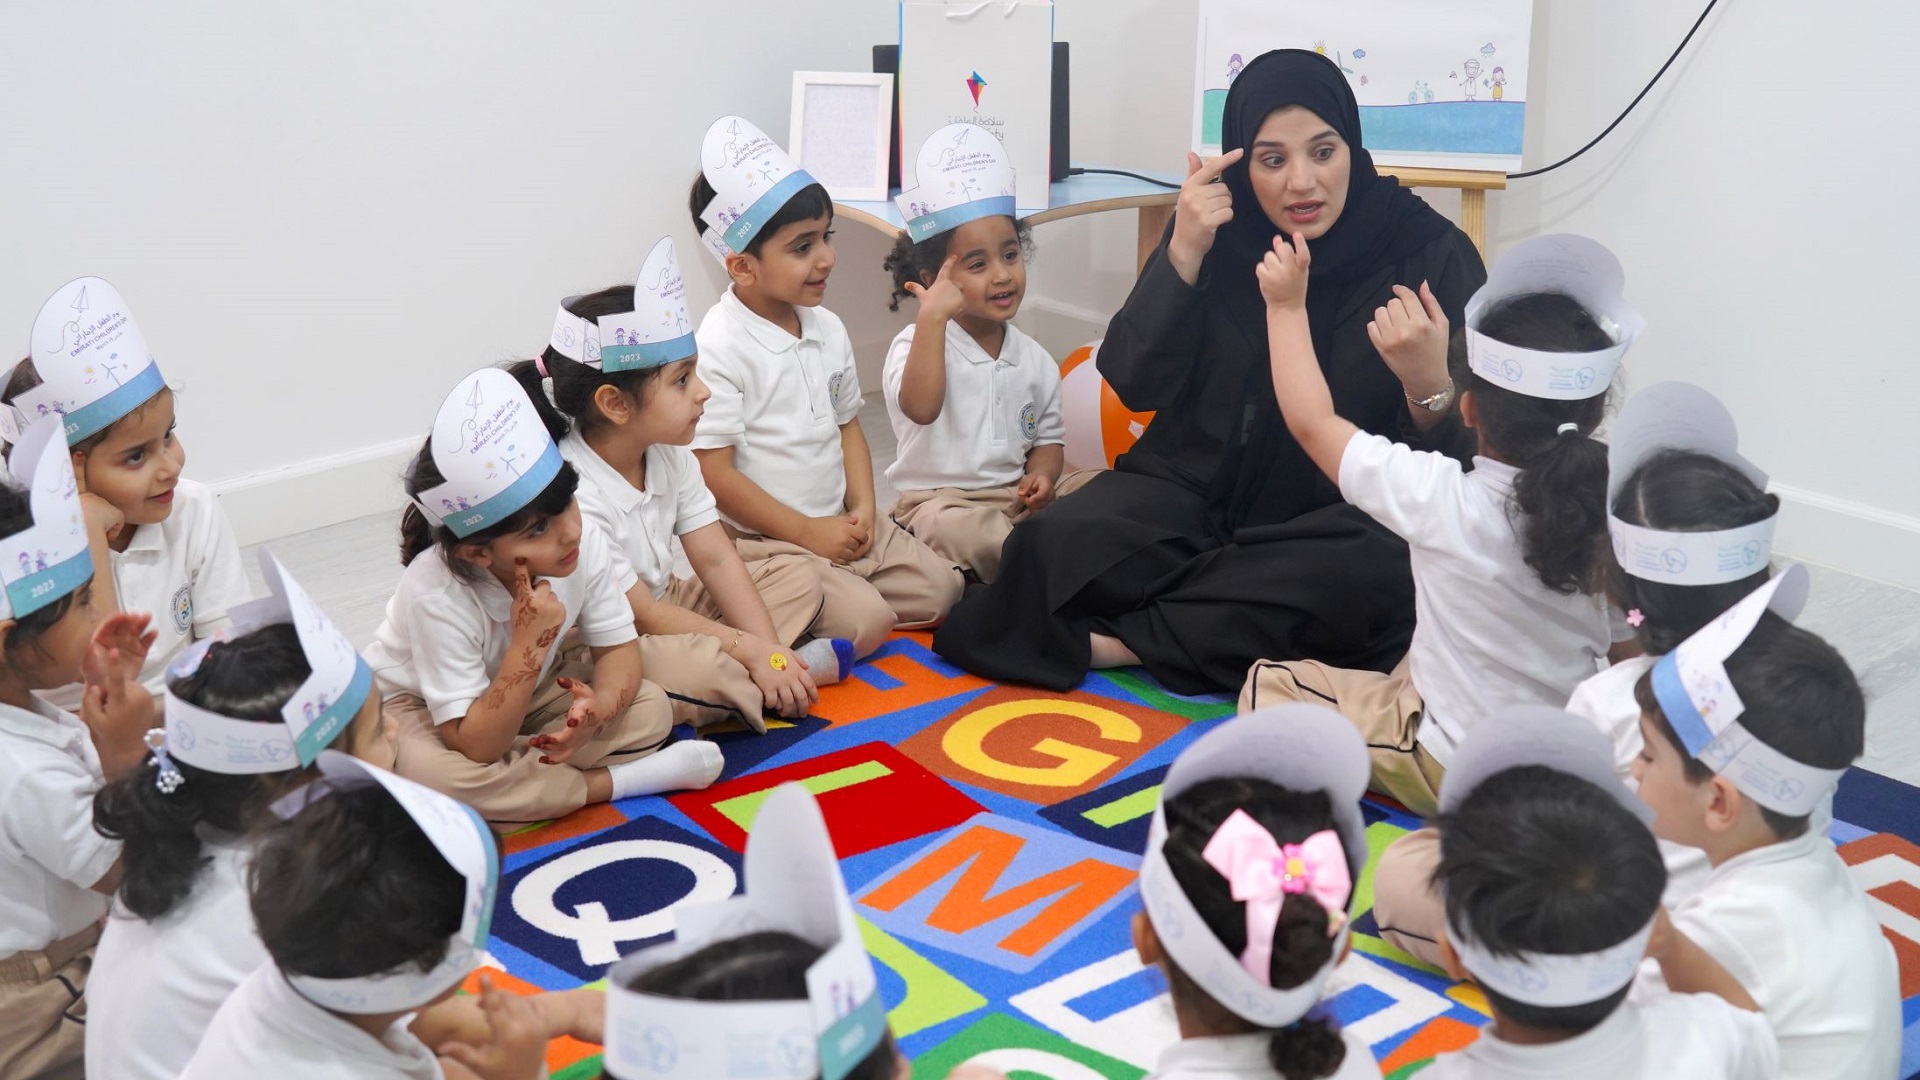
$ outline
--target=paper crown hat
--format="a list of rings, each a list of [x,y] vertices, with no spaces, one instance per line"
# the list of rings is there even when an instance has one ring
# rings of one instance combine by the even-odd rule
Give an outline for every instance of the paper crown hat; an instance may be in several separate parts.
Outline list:
[[[1754,736],[1738,722],[1746,706],[1726,673],[1725,662],[1746,640],[1768,610],[1791,622],[1803,609],[1810,589],[1806,567],[1796,564],[1782,571],[1657,661],[1651,673],[1651,685],[1661,709],[1690,756],[1704,764],[1762,806],[1788,816],[1808,816],[1836,787],[1845,770],[1820,768],[1792,759]]]
[[[909,239],[917,243],[976,219],[996,215],[1015,216],[1015,173],[1001,141],[988,131],[973,124],[951,124],[932,133],[920,148],[917,167],[918,187],[898,194],[894,199],[905,220]]]
[[[755,817],[745,853],[745,893],[717,904],[677,908],[675,940],[628,956],[609,970],[604,1062],[610,1073],[632,1080],[648,1077],[697,1078],[704,1080],[839,1080],[869,1055],[887,1034],[885,1009],[823,817],[812,795],[796,784],[784,784],[769,796]],[[694,954],[711,945],[751,933],[784,931],[826,950],[806,972],[807,1000],[714,1001],[661,996],[629,989],[643,973]]]
[[[93,569],[74,471],[57,417],[31,425],[8,456],[8,469],[14,479],[27,493],[31,523],[20,531],[0,539],[0,584],[5,586],[0,603],[0,618],[18,619],[64,597],[91,579]]]
[[[1530,238],[1511,249],[1495,265],[1487,281],[1469,300],[1465,309],[1466,339],[1470,368],[1491,383],[1531,397],[1580,401],[1606,392],[1621,361],[1644,326],[1644,319],[1623,299],[1624,272],[1617,258],[1603,244],[1574,234],[1551,234]],[[1504,343],[1481,332],[1478,327],[1488,310],[1502,300],[1533,293],[1558,293],[1568,295],[1592,315],[1613,344],[1589,353],[1544,352]]]
[[[369,976],[332,979],[287,973],[288,982],[306,999],[326,1009],[360,1016],[403,1011],[424,1006],[460,984],[484,959],[499,878],[498,848],[491,829],[470,806],[336,750],[326,750],[316,760],[324,779],[283,798],[274,808],[283,817],[292,817],[314,800],[325,798],[339,785],[369,778],[400,804],[449,866],[462,876],[465,885],[460,926],[451,939],[446,957],[430,970],[410,966]]]
[[[573,295],[561,301],[550,338],[551,347],[565,357],[610,373],[654,368],[696,355],[697,347],[687,304],[684,281],[671,237],[662,237],[652,248],[636,276],[633,311],[600,316],[597,321],[573,314],[568,308],[581,298]]]
[[[1481,783],[1512,769],[1538,765],[1591,784],[1610,796],[1637,819],[1651,826],[1652,810],[1621,782],[1614,768],[1611,742],[1591,722],[1545,706],[1514,706],[1490,714],[1473,727],[1456,752],[1438,795],[1442,814],[1457,812]],[[1522,1003],[1555,1008],[1586,1004],[1606,998],[1630,984],[1645,954],[1653,921],[1615,945],[1587,954],[1495,953],[1479,944],[1462,926],[1449,919],[1449,938],[1462,964],[1483,988]]]
[[[1628,524],[1612,512],[1621,489],[1639,468],[1662,451],[1679,450],[1699,453],[1725,462],[1764,490],[1769,476],[1738,452],[1738,434],[1734,419],[1717,397],[1701,387],[1679,382],[1664,382],[1644,388],[1629,399],[1612,426],[1608,443],[1608,487],[1609,531],[1620,568],[1640,579],[1677,585],[1700,586],[1736,582],[1768,568],[1777,515],[1736,528],[1710,531],[1675,531]]]
[[[71,281],[55,292],[40,309],[33,325],[30,356],[41,384],[17,396],[13,411],[0,420],[0,435],[13,442],[28,424],[56,415],[63,418],[66,441],[70,446],[94,435],[140,406],[165,388],[165,382],[124,299],[111,284],[94,276]]]
[[[1333,711],[1315,705],[1289,704],[1241,715],[1207,732],[1180,754],[1168,771],[1151,822],[1139,883],[1145,910],[1159,941],[1184,973],[1223,1006],[1249,1022],[1274,1029],[1294,1023],[1317,1004],[1342,954],[1351,924],[1342,920],[1327,963],[1312,977],[1295,987],[1281,990],[1256,977],[1210,930],[1174,875],[1163,850],[1168,838],[1165,803],[1204,781],[1225,778],[1257,778],[1296,792],[1325,791],[1330,801],[1336,830],[1350,867],[1364,867],[1369,853],[1360,803],[1366,789],[1370,770],[1365,745],[1351,724]]]
[[[168,683],[196,672],[213,646],[273,625],[292,624],[311,672],[281,709],[282,724],[219,714],[176,697],[170,689],[164,694],[165,748],[174,758],[218,774],[254,774],[289,771],[312,764],[357,714],[373,689],[372,671],[347,639],[270,551],[260,551],[260,562],[269,595],[230,608],[231,626],[218,637],[198,642],[167,667]]]
[[[432,459],[445,482],[412,496],[429,520],[463,538],[510,518],[540,494],[561,470],[562,456],[521,385],[503,370],[486,367],[463,378],[438,409],[429,445]]]
[[[707,129],[702,146],[702,172],[716,194],[699,215],[709,228],[701,234],[704,243],[720,259],[744,252],[769,220],[799,191],[817,182],[760,129],[741,117],[729,115],[719,118]]]

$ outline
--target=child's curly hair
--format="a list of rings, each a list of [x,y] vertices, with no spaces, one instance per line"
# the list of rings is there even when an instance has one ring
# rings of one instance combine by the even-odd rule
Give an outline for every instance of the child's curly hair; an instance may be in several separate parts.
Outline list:
[[[897,311],[901,301],[913,296],[905,287],[908,281],[926,285],[934,280],[948,255],[949,244],[954,231],[949,229],[917,243],[913,242],[905,231],[898,233],[893,247],[884,260],[883,267],[892,277],[894,285],[889,304],[889,310]],[[1013,223],[1026,261],[1031,262],[1034,252],[1030,223],[1024,219],[1014,219]]]

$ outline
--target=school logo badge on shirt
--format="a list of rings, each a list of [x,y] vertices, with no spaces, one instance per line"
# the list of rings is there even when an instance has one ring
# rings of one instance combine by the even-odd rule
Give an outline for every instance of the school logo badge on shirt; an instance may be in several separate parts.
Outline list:
[[[1038,421],[1036,402],[1030,401],[1023,405],[1020,413],[1021,429],[1024,441],[1031,442],[1037,439]]]
[[[173,623],[176,633],[183,635],[187,634],[191,625],[193,611],[190,586],[184,584],[174,594],[170,606]]]
[[[829,384],[830,406],[837,409],[837,405],[845,380],[845,371],[834,372],[830,377]]]

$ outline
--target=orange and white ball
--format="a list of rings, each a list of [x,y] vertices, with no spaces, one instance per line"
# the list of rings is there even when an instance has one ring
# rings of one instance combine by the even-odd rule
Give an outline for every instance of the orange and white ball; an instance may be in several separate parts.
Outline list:
[[[1153,417],[1153,412],[1136,412],[1128,409],[1098,371],[1097,356],[1101,341],[1096,341],[1072,351],[1061,366],[1061,403],[1066,434],[1065,455],[1067,467],[1075,469],[1111,469],[1115,460],[1135,443]]]

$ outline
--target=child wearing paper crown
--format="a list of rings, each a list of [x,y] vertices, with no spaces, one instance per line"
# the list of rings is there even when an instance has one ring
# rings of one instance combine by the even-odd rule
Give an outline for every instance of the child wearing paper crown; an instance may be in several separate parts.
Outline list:
[[[1864,748],[1865,704],[1859,685],[1840,654],[1818,637],[1791,624],[1807,597],[1806,570],[1793,565],[1662,657],[1636,686],[1644,746],[1634,766],[1639,795],[1654,812],[1653,829],[1663,839],[1704,849],[1713,869],[1702,888],[1673,908],[1673,923],[1725,968],[1758,1004],[1780,1039],[1782,1080],[1834,1077],[1891,1078],[1898,1074],[1903,1019],[1895,957],[1864,894],[1824,832],[1810,828],[1809,816],[1833,793],[1840,776]],[[1693,989],[1672,972],[1642,971],[1638,990],[1649,993],[1663,982],[1677,990]]]
[[[1445,897],[1445,927],[1440,943],[1443,965],[1452,977],[1478,983],[1494,1019],[1464,1050],[1440,1055],[1425,1075],[1451,1080],[1477,1077],[1608,1080],[1684,1077],[1694,1080],[1768,1080],[1776,1075],[1780,1048],[1750,999],[1697,945],[1659,921],[1664,869],[1640,803],[1611,772],[1607,742],[1578,718],[1544,707],[1517,707],[1484,719],[1464,743],[1444,784],[1439,821],[1442,853],[1434,882]],[[1644,957],[1721,995],[1694,993],[1628,997],[1636,969]]]
[[[702,171],[690,191],[690,210],[701,239],[722,262],[732,283],[702,320],[696,336],[711,394],[691,444],[723,517],[748,562],[783,552],[812,559],[827,595],[815,633],[852,640],[860,656],[880,646],[894,626],[936,626],[960,597],[965,580],[951,563],[876,511],[870,451],[858,419],[862,396],[850,341],[839,318],[820,306],[835,259],[830,242],[833,206],[825,190],[750,122],[728,115],[709,127],[702,149]]]
[[[883,375],[883,390],[899,450],[887,478],[901,494],[890,514],[894,521],[983,582],[995,579],[1002,546],[1013,524],[1063,495],[1064,435],[1058,366],[1044,348],[1012,324],[1023,296],[1030,234],[1014,216],[1014,174],[999,140],[973,124],[954,124],[932,133],[920,151],[920,187],[895,197],[907,222],[885,264],[895,283],[891,308],[910,295],[919,301],[919,315],[892,342]]]
[[[366,655],[384,694],[383,716],[398,736],[390,758],[396,772],[471,805],[492,822],[531,822],[562,816],[586,804],[711,784],[724,766],[718,747],[701,740],[671,743],[672,712],[660,687],[644,680],[634,621],[609,541],[581,512],[574,496],[579,474],[559,453],[522,386],[504,371],[488,367],[465,377],[442,404],[431,435],[409,468],[403,485],[410,499],[401,522],[403,575]]]
[[[486,1030],[476,1041],[450,1041],[432,1049],[407,1027],[413,1013],[449,999],[480,962],[498,887],[498,852],[489,827],[469,807],[336,751],[324,751],[316,763],[325,778],[275,806],[288,819],[261,832],[253,859],[248,896],[253,919],[270,960],[247,976],[220,1007],[182,1076],[188,1080],[227,1080],[238,1077],[440,1080],[527,1080],[542,1075],[550,1022],[538,1000],[494,989],[485,974],[481,981]],[[597,1038],[595,1018],[585,1017],[578,1034]]]
[[[1243,711],[1284,699],[1330,702],[1360,729],[1373,754],[1373,787],[1421,815],[1430,812],[1452,750],[1481,716],[1508,703],[1559,706],[1608,652],[1613,636],[1601,573],[1607,450],[1590,436],[1600,422],[1613,373],[1641,323],[1619,294],[1624,274],[1610,252],[1590,239],[1561,235],[1530,239],[1508,254],[1468,304],[1464,348],[1449,349],[1448,322],[1429,292],[1396,286],[1398,296],[1378,312],[1368,331],[1383,358],[1409,385],[1432,384],[1452,352],[1462,420],[1477,432],[1480,450],[1470,473],[1453,459],[1368,434],[1334,412],[1326,378],[1317,363],[1305,312],[1310,257],[1305,243],[1278,238],[1256,273],[1268,308],[1272,379],[1283,417],[1294,437],[1346,499],[1410,543],[1417,619],[1408,656],[1390,674],[1339,669],[1311,660],[1262,660],[1253,665],[1240,698]]]
[[[271,555],[262,552],[262,569],[273,595],[232,608],[232,630],[190,648],[170,666],[163,704],[164,728],[148,762],[108,783],[94,798],[95,830],[121,846],[123,868],[117,898],[94,960],[86,1041],[88,1074],[136,1080],[173,1080],[183,1071],[217,1009],[240,982],[269,959],[249,913],[245,880],[255,845],[247,834],[272,801],[318,775],[309,767],[323,747],[343,740],[350,722],[375,723],[379,710],[370,671],[348,642]]]
[[[1382,1075],[1366,1043],[1340,1029],[1319,1007],[1322,994],[1349,946],[1349,914],[1354,882],[1366,861],[1367,843],[1359,804],[1368,776],[1367,752],[1351,725],[1325,708],[1295,703],[1240,716],[1203,735],[1176,759],[1165,780],[1149,832],[1140,885],[1144,911],[1133,918],[1134,942],[1143,962],[1160,966],[1168,981],[1181,1040],[1163,1053],[1152,1076],[1156,1080],[1216,1077],[1225,1080],[1349,1080]]]
[[[698,360],[673,241],[663,237],[648,255],[634,284],[563,300],[549,345],[539,359],[510,366],[565,457],[582,476],[577,494],[582,515],[607,534],[638,632],[645,673],[669,694],[677,722],[701,725],[736,717],[763,731],[765,711],[791,718],[803,716],[818,697],[817,686],[839,681],[855,659],[850,641],[817,638],[793,650],[821,614],[825,594],[813,558],[777,554],[745,566],[728,535],[693,455],[686,447],[710,393],[696,371]],[[675,580],[673,539],[677,537],[696,576]]]
[[[154,701],[136,678],[153,640],[145,615],[118,613],[103,619],[93,605],[91,584],[106,564],[104,526],[84,519],[60,424],[44,421],[22,433],[8,455],[9,483],[0,483],[0,1076],[35,1076],[77,1060],[82,1054],[88,973],[100,925],[120,876],[120,845],[91,830],[91,801],[104,782],[134,767],[145,753],[142,736],[153,726]],[[38,692],[70,684],[85,674],[87,682],[79,718],[58,708]]]
[[[0,394],[0,433],[12,443],[23,426],[51,418],[60,419],[89,517],[103,516],[110,528],[110,569],[98,598],[103,613],[119,610],[151,612],[156,640],[139,677],[156,698],[163,691],[166,666],[192,643],[210,636],[225,623],[228,608],[250,596],[238,548],[226,518],[210,489],[181,476],[187,458],[175,431],[175,401],[121,294],[108,282],[91,276],[67,283],[48,299],[34,320],[31,355],[14,367]],[[60,708],[78,709],[81,691],[76,683],[48,695]]]
[[[608,972],[603,1066],[609,1080],[906,1080],[912,1073],[887,1028],[886,1013],[823,816],[812,795],[795,783],[776,787],[756,815],[745,851],[744,894],[713,905],[678,908],[674,940],[626,956]]]
[[[1724,406],[1707,391],[1685,383],[1660,383],[1634,394],[1612,425],[1609,447],[1610,530],[1616,559],[1609,568],[1610,588],[1646,654],[1621,660],[1579,684],[1567,702],[1567,711],[1591,720],[1612,742],[1616,774],[1631,784],[1632,764],[1642,749],[1634,687],[1657,659],[1766,581],[1778,498],[1764,491],[1766,476],[1738,453],[1737,428]],[[1437,936],[1444,917],[1439,898],[1426,887],[1439,857],[1437,834],[1429,827],[1401,837],[1384,851],[1375,869],[1375,915],[1386,940],[1429,963],[1438,963]],[[1659,841],[1668,872],[1667,903],[1675,903],[1699,887],[1709,870],[1704,851],[1664,840]],[[1831,819],[1829,806],[1815,827],[1823,832]]]

